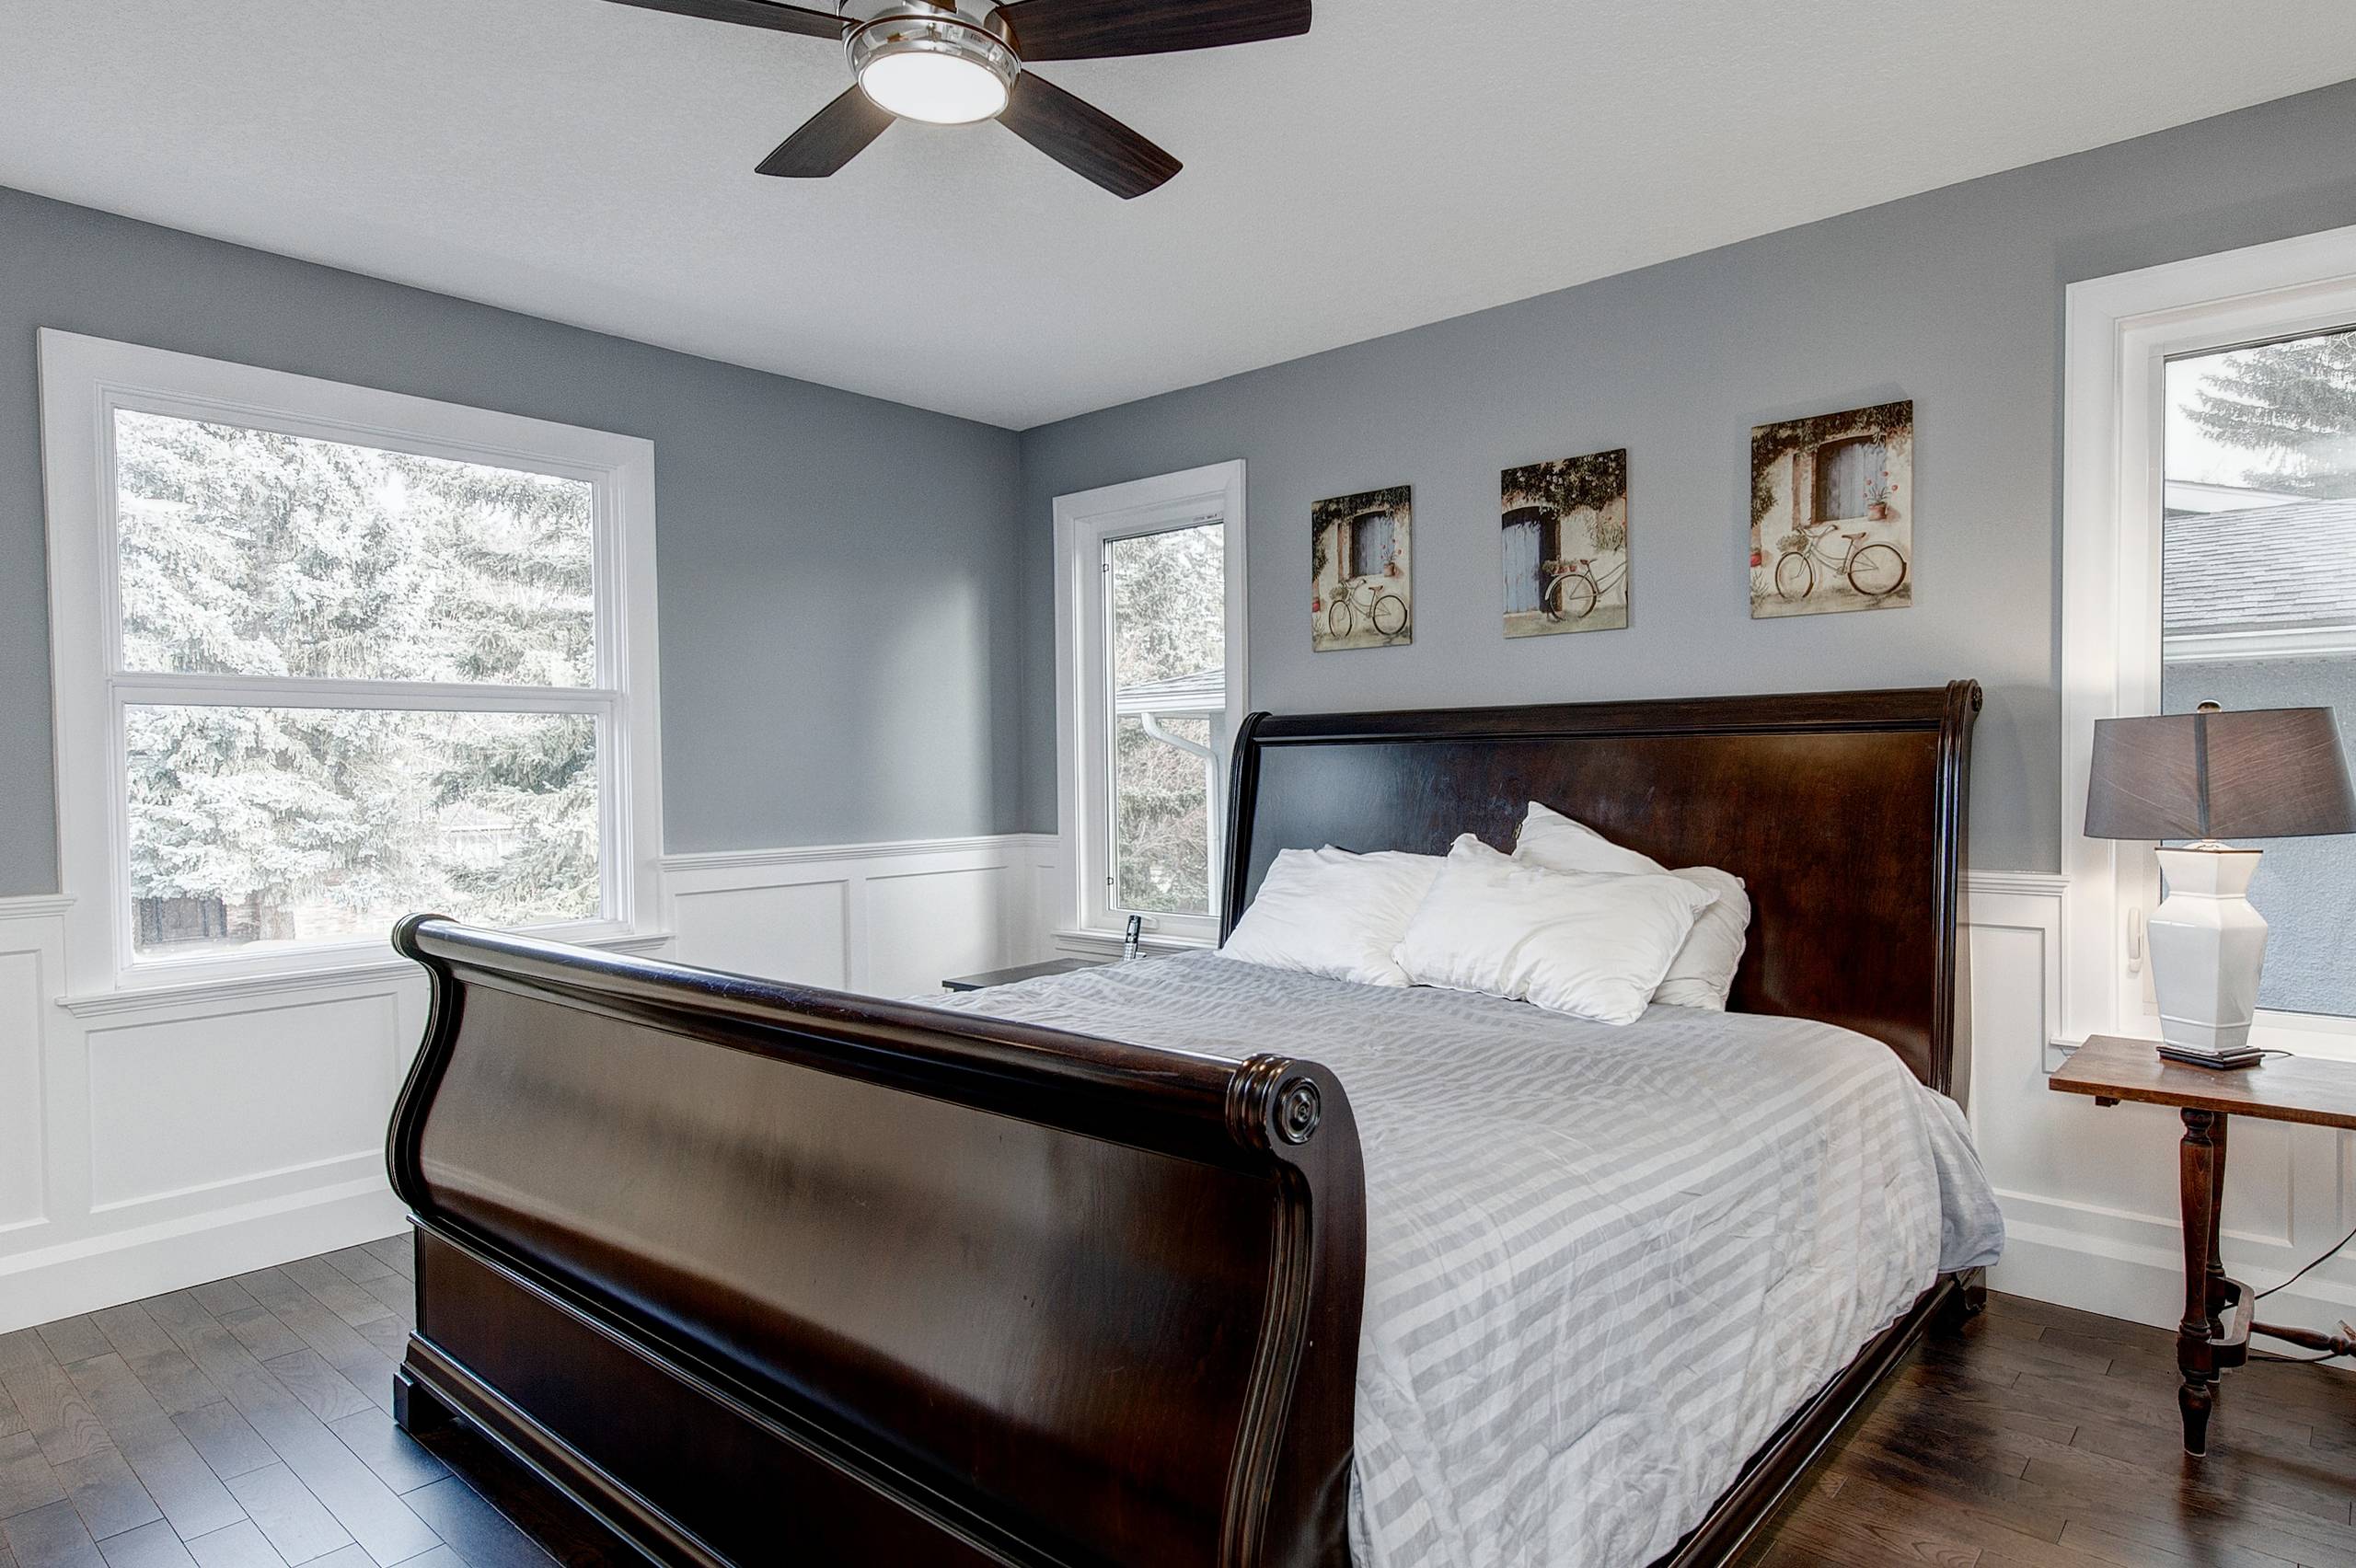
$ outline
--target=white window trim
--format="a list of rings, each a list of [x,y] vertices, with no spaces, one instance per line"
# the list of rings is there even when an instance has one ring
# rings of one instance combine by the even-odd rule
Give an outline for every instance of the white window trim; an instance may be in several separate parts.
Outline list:
[[[2356,323],[2356,227],[2347,227],[2075,283],[2067,289],[2062,621],[2063,917],[2061,1045],[2073,1045],[2095,1032],[2158,1038],[2138,918],[2158,900],[2157,873],[2148,845],[2086,838],[2083,831],[2094,721],[2157,712],[2161,697],[2160,528],[2165,363],[2169,357]],[[2252,1043],[2312,1054],[2356,1058],[2356,1020],[2261,1011]]]
[[[1110,716],[1080,698],[1102,688],[1104,678],[1103,637],[1089,635],[1102,616],[1102,551],[1104,540],[1184,526],[1216,511],[1222,520],[1227,594],[1226,733],[1232,739],[1246,714],[1245,464],[1240,459],[1057,497],[1054,502],[1059,838],[1062,863],[1069,871],[1055,922],[1058,937],[1080,938],[1119,930],[1126,917],[1112,913],[1105,894],[1110,866],[1110,824],[1095,807],[1105,801]],[[1213,808],[1213,914],[1207,917],[1159,915],[1144,922],[1157,947],[1216,943],[1220,882],[1217,861],[1224,839],[1225,767]]]
[[[66,897],[66,987],[75,1000],[155,987],[249,985],[260,976],[343,973],[386,963],[390,951],[384,939],[303,945],[265,953],[139,958],[133,953],[128,887],[127,798],[116,706],[128,700],[257,700],[254,684],[238,676],[117,674],[116,498],[112,471],[114,410],[121,408],[240,424],[462,461],[487,462],[583,479],[596,486],[594,569],[597,577],[597,686],[547,689],[336,680],[271,682],[267,701],[281,706],[361,697],[388,708],[586,711],[602,718],[599,785],[608,902],[599,919],[539,928],[562,940],[613,942],[654,929],[661,818],[653,444],[636,438],[44,329],[40,352],[61,873]]]

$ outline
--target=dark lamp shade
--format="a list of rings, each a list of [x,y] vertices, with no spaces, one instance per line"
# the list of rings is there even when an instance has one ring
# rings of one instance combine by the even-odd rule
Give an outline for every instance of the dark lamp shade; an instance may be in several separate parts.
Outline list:
[[[2356,833],[2356,800],[2333,711],[2327,707],[2197,713],[2097,721],[2095,732],[2085,833],[2090,837],[2157,840],[2258,838]]]

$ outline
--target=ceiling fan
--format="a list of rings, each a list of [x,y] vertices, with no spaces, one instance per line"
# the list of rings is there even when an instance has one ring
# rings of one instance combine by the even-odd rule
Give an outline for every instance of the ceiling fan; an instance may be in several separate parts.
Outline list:
[[[1126,200],[1157,189],[1180,170],[1178,160],[1126,125],[1033,73],[1037,62],[1173,52],[1299,35],[1311,29],[1311,0],[839,0],[832,10],[759,0],[616,0],[642,8],[843,41],[855,84],[816,113],[758,165],[758,173],[787,178],[822,178],[837,172],[899,117],[954,125],[993,118],[1055,160]]]

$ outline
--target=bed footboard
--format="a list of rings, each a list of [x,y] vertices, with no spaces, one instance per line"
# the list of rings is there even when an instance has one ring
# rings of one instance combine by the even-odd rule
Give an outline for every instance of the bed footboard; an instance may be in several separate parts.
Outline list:
[[[387,1162],[418,1230],[419,1321],[398,1378],[399,1417],[414,1430],[461,1414],[664,1562],[774,1562],[1343,1565],[1366,1224],[1359,1145],[1341,1085],[1318,1065],[1265,1055],[1239,1063],[564,947],[413,916],[394,940],[433,976],[432,1021],[392,1122]]]

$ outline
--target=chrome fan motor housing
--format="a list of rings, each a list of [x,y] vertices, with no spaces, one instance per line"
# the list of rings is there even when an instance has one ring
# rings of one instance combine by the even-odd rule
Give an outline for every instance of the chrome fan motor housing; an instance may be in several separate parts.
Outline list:
[[[926,0],[845,0],[846,55],[852,75],[880,106],[904,116],[948,124],[989,118],[1002,109],[1023,66],[1011,43],[1011,32],[994,6],[977,17]],[[927,73],[955,79],[967,86],[944,112],[927,111],[890,87],[893,77]]]

